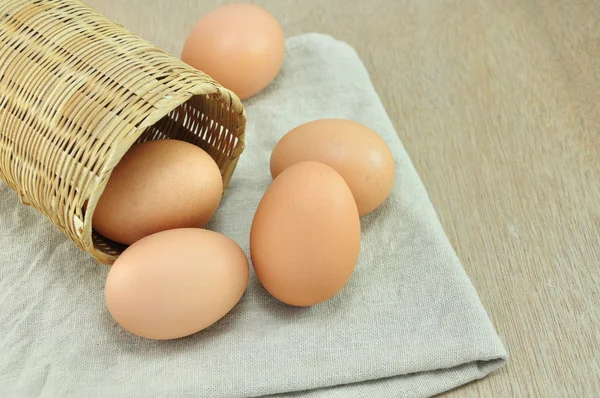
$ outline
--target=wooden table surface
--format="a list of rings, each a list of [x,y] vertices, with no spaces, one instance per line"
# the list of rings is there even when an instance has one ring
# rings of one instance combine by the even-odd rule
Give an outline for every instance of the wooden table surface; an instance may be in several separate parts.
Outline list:
[[[599,397],[600,393],[600,5],[597,0],[371,0],[369,5],[363,0],[266,0],[254,1],[271,11],[281,22],[288,36],[313,31],[328,33],[354,46],[370,71],[374,84],[423,180],[445,228],[511,356],[508,366],[484,379],[444,394],[449,397]],[[200,15],[227,0],[86,0],[88,4],[174,55],[179,55],[186,34]]]

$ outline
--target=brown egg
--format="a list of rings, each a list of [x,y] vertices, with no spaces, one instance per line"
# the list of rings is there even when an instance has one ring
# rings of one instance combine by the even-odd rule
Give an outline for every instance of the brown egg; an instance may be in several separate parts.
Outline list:
[[[278,74],[285,56],[285,38],[283,30],[277,20],[264,9],[252,4],[231,4],[217,8],[200,19],[190,33],[184,45],[181,59],[191,66],[207,74],[234,93],[243,100],[256,94],[267,86]]]
[[[157,232],[170,229],[190,227],[202,227],[209,221],[219,205],[223,191],[223,184],[220,169],[210,155],[200,148],[187,142],[175,140],[157,140],[134,145],[115,168],[93,214],[93,227],[102,235],[114,241],[126,244],[131,244],[144,237]]]
[[[146,338],[160,340],[180,338],[201,331],[225,316],[239,301],[246,289],[249,275],[249,265],[243,250],[230,238],[212,231],[201,229],[177,229],[162,232],[149,236],[128,247],[115,262],[109,272],[105,288],[106,304],[111,315],[123,328],[136,335]]]
[[[332,167],[344,177],[353,194],[361,216],[371,212],[384,202],[391,191],[394,181],[394,160],[391,152],[383,139],[375,132],[362,124],[351,120],[341,119],[321,119],[301,125],[287,133],[276,145],[271,156],[271,173],[274,179],[288,167],[301,161],[319,161]]]
[[[252,262],[258,278],[267,291],[282,302],[296,306],[308,306],[320,303],[334,296],[350,279],[359,256],[361,236],[359,215],[351,192],[341,176],[329,166],[315,162],[301,162],[288,168],[278,176],[268,188],[257,209],[251,229],[250,244]]]

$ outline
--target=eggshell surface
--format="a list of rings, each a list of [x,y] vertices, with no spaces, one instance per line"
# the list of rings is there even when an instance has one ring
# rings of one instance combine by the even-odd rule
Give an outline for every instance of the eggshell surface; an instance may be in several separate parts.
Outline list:
[[[395,176],[393,155],[385,142],[377,133],[366,126],[355,121],[344,119],[322,119],[303,124],[293,129],[281,138],[273,150],[270,161],[271,173],[274,179],[284,170],[292,165],[302,161],[316,161],[324,163],[334,168],[345,180],[353,194],[361,216],[370,213],[382,204],[389,195],[392,189]]]
[[[279,175],[268,188],[258,206],[251,229],[250,244],[252,262],[258,278],[267,291],[282,302],[296,306],[308,306],[318,304],[332,297],[346,285],[352,275],[358,259],[361,236],[359,215],[352,193],[341,176],[329,166],[315,162],[301,162],[288,168]]]
[[[160,231],[172,229],[204,226],[214,214],[220,203],[223,191],[223,182],[219,167],[208,153],[193,144],[177,140],[157,140],[134,145],[124,156],[114,169],[105,189],[100,198],[93,215],[93,227],[102,235],[114,241],[129,245],[144,237]]]
[[[181,59],[191,66],[207,74],[225,87],[232,91],[242,100],[249,98],[265,88],[278,74],[285,56],[285,38],[283,30],[277,20],[263,8],[250,4],[229,4],[213,10],[200,19],[191,31],[184,45]]]
[[[140,337],[159,340],[178,338],[193,334],[206,328],[225,316],[238,302],[246,289],[249,273],[248,260],[242,249],[230,238],[212,231],[194,228],[170,230],[151,235],[128,247],[114,263],[108,275],[105,287],[106,304],[111,315],[123,328]]]

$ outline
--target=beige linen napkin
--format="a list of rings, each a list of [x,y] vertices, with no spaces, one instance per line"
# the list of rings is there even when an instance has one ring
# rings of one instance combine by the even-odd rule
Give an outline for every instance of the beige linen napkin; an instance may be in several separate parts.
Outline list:
[[[187,338],[163,342],[147,341],[123,331],[107,313],[103,299],[103,286],[109,268],[98,264],[75,246],[34,210],[20,204],[16,194],[0,182],[0,397],[252,397],[266,395],[313,397],[416,397],[432,395],[482,377],[506,364],[506,352],[438,220],[428,196],[383,107],[358,56],[351,47],[328,36],[311,34],[289,39],[287,57],[280,75],[267,90],[246,103],[248,112],[247,147],[218,212],[208,227],[234,238],[248,254],[249,232],[254,211],[270,182],[269,156],[277,140],[293,127],[310,120],[329,117],[353,118],[380,133],[394,153],[397,179],[391,196],[378,210],[362,219],[362,249],[358,266],[349,284],[332,300],[311,308],[291,308],[269,297],[252,274],[246,294],[235,309],[211,328]]]

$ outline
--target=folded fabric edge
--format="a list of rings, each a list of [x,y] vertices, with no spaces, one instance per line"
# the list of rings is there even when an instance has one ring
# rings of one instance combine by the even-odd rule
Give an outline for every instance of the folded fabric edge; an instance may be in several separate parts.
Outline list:
[[[418,397],[430,397],[462,387],[469,383],[482,379],[506,365],[506,358],[501,356],[496,358],[473,361],[450,368],[402,374],[374,379],[369,379],[350,383],[319,387],[307,390],[287,391],[266,395],[258,395],[253,398],[348,398],[370,396]]]
[[[311,45],[315,45],[336,44],[343,45],[355,51],[353,47],[348,44],[347,42],[336,39],[334,36],[328,34],[315,32],[311,32],[309,33],[305,33],[292,36],[286,39],[286,49],[289,51],[303,46],[309,41]]]

